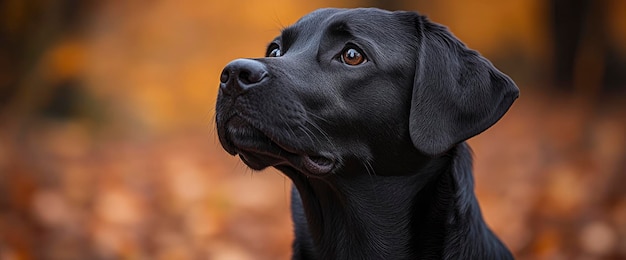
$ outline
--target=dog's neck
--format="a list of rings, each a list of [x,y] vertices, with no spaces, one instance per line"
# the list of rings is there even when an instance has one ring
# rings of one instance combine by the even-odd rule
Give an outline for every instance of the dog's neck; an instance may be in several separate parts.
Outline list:
[[[461,258],[471,252],[492,251],[485,247],[502,246],[487,227],[482,219],[477,201],[474,195],[470,151],[466,144],[461,144],[444,156],[428,162],[418,173],[404,176],[384,176],[365,174],[346,179],[338,175],[330,179],[307,178],[282,169],[294,182],[298,192],[293,191],[292,204],[302,203],[303,208],[293,204],[293,218],[296,228],[296,239],[294,243],[294,259],[399,259],[429,256],[441,259],[446,258],[450,259]],[[464,241],[469,231],[488,238]],[[481,241],[495,241],[486,244]]]

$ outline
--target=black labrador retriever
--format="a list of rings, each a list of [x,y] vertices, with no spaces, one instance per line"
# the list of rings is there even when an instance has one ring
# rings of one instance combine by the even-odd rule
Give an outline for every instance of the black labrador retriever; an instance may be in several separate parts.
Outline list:
[[[295,227],[293,259],[511,259],[512,255],[487,226],[482,218],[473,187],[471,150],[464,141],[488,128],[501,118],[518,96],[519,91],[513,81],[475,51],[469,49],[445,28],[414,12],[392,12],[376,9],[321,9],[306,15],[270,43],[265,58],[233,60],[222,71],[216,110],[216,122],[220,142],[228,153],[238,156],[251,168],[257,171],[273,165],[293,181],[292,212]]]

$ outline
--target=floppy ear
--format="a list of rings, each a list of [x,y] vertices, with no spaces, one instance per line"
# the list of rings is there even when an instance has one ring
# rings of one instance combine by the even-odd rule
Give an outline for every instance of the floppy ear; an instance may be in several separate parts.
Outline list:
[[[511,79],[499,71],[487,60],[475,51],[469,49],[449,32],[445,27],[431,22],[422,16],[418,16],[417,26],[418,32],[417,61],[410,112],[409,126],[411,139],[415,147],[420,151],[431,156],[440,155],[459,143],[485,130],[498,121],[510,107],[519,94],[519,90]]]

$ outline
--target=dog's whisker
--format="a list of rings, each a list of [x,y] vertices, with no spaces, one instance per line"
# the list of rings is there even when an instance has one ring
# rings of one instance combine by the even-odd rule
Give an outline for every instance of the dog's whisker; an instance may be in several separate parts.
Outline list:
[[[316,144],[314,143],[320,144],[319,140],[316,137],[315,139],[313,138],[314,134],[307,128],[302,124],[299,124],[298,127],[308,138],[311,142],[311,143]]]
[[[318,134],[315,134],[315,133],[312,129],[308,127],[303,124],[302,125],[303,130],[307,131],[311,136],[315,137],[315,141],[316,143],[321,145],[325,142],[334,148],[334,144],[329,135],[320,127],[314,122],[308,119],[305,123],[311,126]],[[321,140],[323,137],[324,141]]]
[[[318,124],[311,120],[307,118],[306,122],[313,126],[316,130],[318,130],[330,143],[330,139],[328,135]],[[310,111],[307,111],[307,115],[312,117],[321,122],[323,122],[329,124],[331,123],[331,121]]]
[[[370,160],[364,160],[363,163],[364,168],[370,179],[371,184],[374,184],[375,182],[374,177],[376,174],[374,170]]]
[[[322,135],[331,146],[334,146],[334,144],[332,140],[328,134],[318,125],[314,122],[310,120],[305,121],[314,128]]]
[[[322,121],[326,123],[330,123],[331,122],[327,119],[312,112],[308,111],[307,110],[307,115],[311,116],[318,120]]]
[[[284,129],[286,129],[288,135],[291,135],[290,139],[297,139],[298,137],[298,136],[291,126],[290,121],[289,119],[285,118],[285,116],[281,114],[277,114],[280,118],[281,122],[284,122]]]

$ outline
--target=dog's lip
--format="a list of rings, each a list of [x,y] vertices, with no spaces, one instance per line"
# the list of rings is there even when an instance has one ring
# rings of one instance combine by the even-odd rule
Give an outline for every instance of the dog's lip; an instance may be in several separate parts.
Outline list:
[[[318,176],[320,177],[331,173],[335,169],[336,161],[331,155],[314,155],[307,153],[298,152],[280,145],[273,141],[271,142],[279,149],[275,152],[273,148],[272,151],[261,151],[255,148],[251,149],[243,147],[236,147],[240,151],[236,152],[241,156],[243,154],[255,154],[255,158],[259,155],[270,157],[274,159],[279,159],[273,162],[270,166],[284,165],[288,165],[297,169],[299,169],[306,174],[313,176]]]
[[[226,123],[232,127],[255,129],[256,133],[245,131],[231,131],[226,139],[228,143],[225,148],[232,156],[238,154],[241,156],[254,158],[265,157],[270,164],[267,166],[287,165],[299,169],[306,174],[313,176],[323,176],[332,172],[336,165],[336,158],[329,153],[323,152],[313,152],[305,151],[286,145],[282,142],[251,125],[243,122],[240,118]],[[254,144],[249,140],[262,138],[267,138],[267,141],[257,142],[264,144],[262,148]],[[249,134],[241,134],[247,132]]]
[[[330,173],[333,169],[335,165],[335,160],[329,157],[325,156],[320,156],[302,155],[302,161],[303,167],[307,169],[311,173],[318,175],[324,175]]]
[[[332,158],[325,156],[314,155],[293,153],[286,150],[281,149],[281,152],[276,152],[261,151],[257,149],[249,149],[241,147],[238,147],[236,153],[245,158],[249,157],[258,158],[263,157],[270,158],[265,161],[272,161],[271,166],[286,165],[302,170],[306,174],[313,176],[323,176],[331,173],[335,167],[337,161]]]

